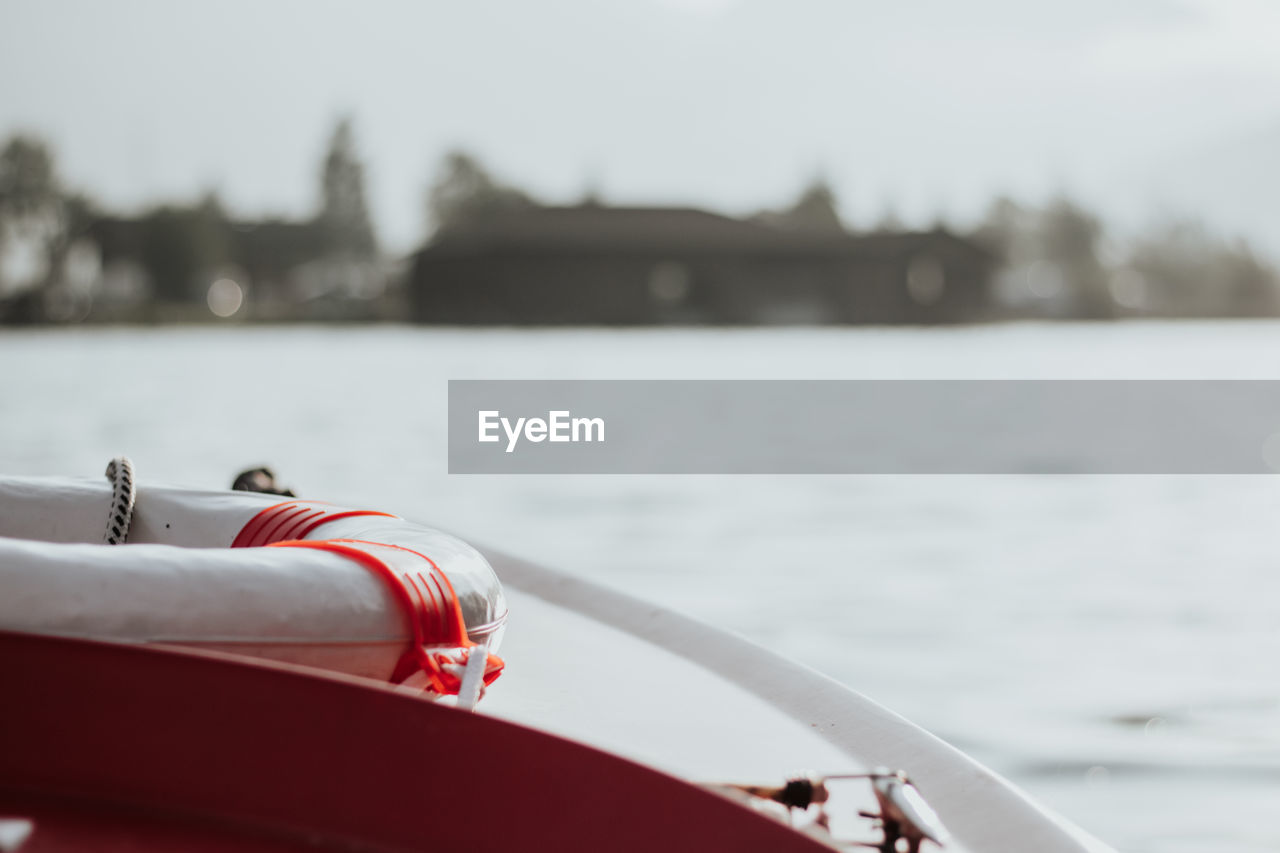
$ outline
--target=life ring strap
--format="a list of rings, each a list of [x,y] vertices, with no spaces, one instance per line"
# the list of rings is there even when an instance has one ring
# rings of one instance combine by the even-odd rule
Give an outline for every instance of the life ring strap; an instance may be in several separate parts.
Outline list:
[[[300,547],[334,553],[356,562],[387,582],[398,603],[408,617],[411,633],[410,645],[398,662],[389,680],[398,685],[420,671],[426,676],[428,691],[444,695],[458,695],[465,668],[475,644],[468,638],[460,604],[449,579],[432,559],[414,550],[391,544],[352,539],[294,540],[268,542],[269,547]],[[501,674],[504,664],[496,655],[487,655],[483,683],[486,687]],[[384,515],[379,513],[352,513]]]
[[[258,547],[288,540],[304,539],[320,525],[341,519],[361,516],[398,517],[388,513],[369,510],[345,510],[320,501],[300,500],[290,500],[270,506],[255,515],[241,530],[230,547]]]

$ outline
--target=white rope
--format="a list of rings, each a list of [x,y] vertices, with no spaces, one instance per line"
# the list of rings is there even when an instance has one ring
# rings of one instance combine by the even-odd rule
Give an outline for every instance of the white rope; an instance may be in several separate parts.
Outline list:
[[[133,476],[133,466],[128,457],[120,456],[109,461],[105,474],[112,484],[112,497],[107,525],[104,534],[104,542],[109,545],[125,544],[128,536],[134,508],[136,493]]]

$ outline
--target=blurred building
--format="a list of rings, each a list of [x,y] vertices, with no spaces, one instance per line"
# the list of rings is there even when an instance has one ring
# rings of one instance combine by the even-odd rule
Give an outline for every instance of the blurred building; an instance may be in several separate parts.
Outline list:
[[[445,229],[415,257],[408,289],[412,315],[419,322],[447,324],[625,324],[944,323],[979,319],[987,312],[992,257],[978,245],[944,231],[852,234],[839,230],[788,228],[685,208],[607,207],[589,204],[571,207],[530,207],[501,211]]]

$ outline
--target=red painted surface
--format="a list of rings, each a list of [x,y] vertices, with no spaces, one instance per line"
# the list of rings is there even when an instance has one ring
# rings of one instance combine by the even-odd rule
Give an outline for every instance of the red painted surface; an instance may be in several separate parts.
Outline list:
[[[614,851],[717,850],[815,853],[829,848],[704,790],[617,757],[533,730],[438,705],[361,680],[218,655],[0,632],[0,814],[35,817],[36,831],[21,853],[73,850],[284,850],[354,846],[374,850],[511,851]]]

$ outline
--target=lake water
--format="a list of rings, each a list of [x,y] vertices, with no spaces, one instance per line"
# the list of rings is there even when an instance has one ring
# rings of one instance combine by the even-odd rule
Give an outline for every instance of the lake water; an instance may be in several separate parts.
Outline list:
[[[946,329],[854,329],[577,331],[449,330],[396,327],[135,328],[0,332],[0,472],[99,476],[111,455],[129,454],[142,479],[223,488],[241,468],[267,462],[303,495],[386,509],[629,591],[735,631],[834,676],[958,745],[1081,825],[1125,851],[1256,851],[1280,849],[1280,581],[1280,480],[1266,476],[451,477],[446,474],[446,379],[476,378],[1280,378],[1280,324],[1235,322],[1104,325],[1017,325]]]

